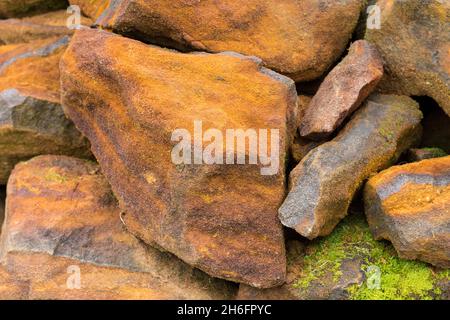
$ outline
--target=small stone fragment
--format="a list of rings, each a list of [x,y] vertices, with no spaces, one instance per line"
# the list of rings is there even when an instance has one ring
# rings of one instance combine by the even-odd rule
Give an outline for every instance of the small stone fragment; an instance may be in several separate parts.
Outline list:
[[[401,257],[407,259],[418,259],[446,269],[450,267],[450,156],[438,158],[425,160],[418,162],[392,167],[371,178],[366,185],[364,191],[365,211],[372,233],[376,239],[385,239],[391,241]]]
[[[99,166],[94,162],[62,156],[40,156],[16,165],[8,184],[6,218],[0,242],[0,256],[3,267],[0,267],[0,294],[1,296],[2,268],[7,271],[7,283],[27,283],[27,299],[231,299],[235,291],[234,286],[222,280],[214,279],[191,267],[169,254],[163,253],[144,244],[125,230],[120,218],[121,212],[106,180],[100,172]],[[76,282],[78,274],[81,282]]]
[[[161,0],[112,0],[109,7],[97,22],[101,27],[129,36],[153,43],[185,50],[195,50],[211,52],[232,51],[251,56],[257,56],[263,60],[264,66],[290,77],[296,81],[305,81],[317,78],[328,70],[344,51],[356,26],[364,0],[331,1],[315,0],[285,0],[281,1],[265,0],[231,0],[209,1]]]
[[[280,220],[286,226],[294,229],[301,235],[310,239],[329,234],[341,219],[346,216],[348,208],[355,194],[359,189],[363,182],[373,174],[395,163],[403,152],[420,141],[422,114],[417,103],[408,97],[399,96],[373,95],[354,115],[346,126],[336,138],[312,150],[297,166],[290,174],[290,191],[279,211]]]
[[[19,162],[41,154],[58,154],[73,155],[86,158],[91,157],[88,141],[84,138],[69,119],[65,116],[60,103],[59,60],[69,40],[68,38],[50,38],[45,40],[39,40],[24,44],[0,46],[0,185],[5,184],[14,165]]]
[[[426,148],[418,149],[414,148],[409,150],[408,151],[407,157],[409,162],[415,162],[433,158],[443,157],[448,156],[446,152],[439,148]]]
[[[318,91],[307,108],[299,129],[302,137],[317,140],[323,140],[332,134],[343,122],[347,117],[357,109],[375,88],[383,74],[383,62],[375,46],[362,39],[353,43],[349,50],[348,54],[328,75],[322,83]]]

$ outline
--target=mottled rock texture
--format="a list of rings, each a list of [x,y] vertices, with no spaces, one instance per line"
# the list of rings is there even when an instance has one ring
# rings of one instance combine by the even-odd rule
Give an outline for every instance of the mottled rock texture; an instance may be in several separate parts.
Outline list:
[[[437,266],[450,268],[450,156],[447,156],[389,168],[369,180],[364,189],[365,210],[371,230],[376,239],[386,239],[391,241],[401,257],[408,259],[416,259],[428,262]]]
[[[257,60],[236,54],[184,54],[147,45],[103,31],[83,30],[76,33],[61,62],[63,103],[66,112],[91,142],[93,151],[120,202],[125,214],[123,218],[129,230],[149,244],[154,243],[194,266],[214,276],[261,287],[274,286],[283,283],[285,275],[285,253],[282,229],[277,217],[277,210],[283,199],[285,191],[285,158],[295,130],[297,98],[293,81],[262,67]],[[262,175],[261,170],[266,165],[245,164],[239,165],[173,164],[171,152],[176,142],[170,140],[175,129],[185,128],[187,133],[194,133],[193,122],[202,120],[203,130],[214,128],[225,135],[225,129],[279,129],[279,141],[270,144],[273,151],[279,145],[279,170],[273,175]],[[234,158],[237,154],[234,149],[217,147],[217,155],[229,154]]]
[[[399,96],[375,95],[370,97],[364,106],[357,111],[346,126],[336,138],[312,150],[296,167],[290,174],[290,191],[279,211],[279,218],[285,226],[293,228],[302,235],[310,239],[329,234],[340,220],[346,215],[349,206],[355,194],[363,183],[370,175],[388,167],[396,162],[401,154],[420,140],[422,114],[419,109],[418,104],[408,97]]]
[[[327,76],[322,83],[318,91],[310,103],[306,110],[299,129],[301,136],[311,139],[318,140],[323,140],[332,134],[343,122],[350,114],[356,110],[375,88],[383,74],[383,62],[375,46],[362,39],[353,43],[350,48],[348,54]]]
[[[89,144],[65,115],[60,104],[59,79],[59,60],[69,40],[68,38],[52,38],[44,40],[39,40],[24,44],[0,46],[0,184],[6,184],[9,174],[16,163],[41,154],[57,154],[74,155],[82,157],[90,157]]]
[[[110,3],[115,1],[107,0],[69,0],[70,4],[73,5],[78,5],[81,9],[82,13],[86,16],[91,18],[95,20],[95,19],[99,18],[106,8],[110,6]]]
[[[63,9],[68,6],[68,2],[65,0],[0,0],[0,17],[1,19],[13,17],[18,17],[40,13],[46,12],[59,9]]]
[[[424,148],[420,149],[415,148],[408,150],[407,156],[407,160],[410,162],[415,162],[427,159],[442,157],[446,156],[447,154],[446,152],[439,148]]]
[[[108,184],[96,163],[63,156],[40,156],[16,166],[8,183],[6,219],[0,243],[0,255],[2,264],[9,273],[10,282],[27,282],[27,299],[226,299],[233,296],[234,287],[222,280],[213,279],[200,271],[196,270],[169,254],[163,253],[146,245],[126,231],[120,219],[120,210]],[[80,289],[70,289],[67,284],[77,285],[69,277],[80,270]]]
[[[279,287],[267,289],[257,289],[242,284],[239,290],[238,299],[263,300],[276,300],[280,299],[299,300],[323,299],[334,300],[377,300],[444,299],[448,298],[450,281],[447,270],[437,270],[431,266],[421,262],[404,260],[398,257],[393,247],[388,243],[374,240],[371,234],[363,215],[358,209],[342,221],[330,236],[304,244],[294,240],[287,243],[287,280],[285,284]]]
[[[97,23],[106,28],[122,34],[134,36],[152,43],[184,49],[191,49],[212,52],[232,51],[259,57],[263,60],[265,66],[299,81],[311,80],[320,76],[337,60],[344,51],[358,20],[364,0],[331,1],[313,0],[232,0],[210,1],[160,0],[119,0],[110,2],[110,6]]]
[[[0,45],[5,44],[21,43],[39,39],[43,39],[51,37],[60,37],[71,34],[74,32],[67,27],[67,19],[69,18],[69,14],[64,10],[58,10],[60,11],[51,12],[35,16],[23,18],[24,19],[14,19],[0,20]],[[92,24],[91,20],[85,17],[82,17],[80,23],[85,26]]]
[[[366,39],[377,46],[386,63],[386,78],[380,82],[380,89],[384,92],[410,95],[429,96],[436,100],[443,109],[450,115],[450,25],[449,21],[450,1],[432,1],[412,0],[404,1],[380,0],[375,3],[380,7],[381,17],[381,24],[379,29],[374,28],[366,30]]]

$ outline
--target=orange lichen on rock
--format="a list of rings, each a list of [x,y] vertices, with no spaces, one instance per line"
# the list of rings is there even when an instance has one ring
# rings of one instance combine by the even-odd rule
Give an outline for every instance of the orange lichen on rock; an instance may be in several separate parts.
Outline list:
[[[80,7],[82,12],[85,16],[89,17],[95,20],[95,19],[99,18],[106,8],[108,8],[111,2],[111,0],[69,0],[70,4],[72,5],[76,5]]]
[[[366,215],[372,231],[376,239],[386,239],[391,241],[401,257],[409,259],[419,259],[447,269],[450,265],[450,156],[425,160],[409,164],[391,167],[370,179],[366,185],[364,194]]]
[[[93,151],[125,212],[124,219],[128,229],[149,244],[155,243],[189,263],[214,276],[262,287],[274,286],[283,282],[285,275],[285,257],[282,227],[277,218],[277,209],[285,194],[285,159],[295,128],[297,105],[297,97],[293,81],[260,66],[259,60],[232,53],[216,54],[184,54],[147,45],[102,31],[82,30],[76,33],[61,62],[63,102],[66,113],[91,142]],[[214,127],[224,135],[227,129],[271,129],[279,130],[279,141],[270,144],[269,154],[279,146],[279,156],[275,154],[274,161],[279,163],[279,170],[275,170],[272,175],[262,175],[260,171],[266,167],[263,163],[234,165],[174,163],[170,153],[175,145],[172,136],[178,128],[194,134],[194,121],[202,121],[203,131]],[[234,160],[238,152],[222,146],[215,150],[217,154],[223,156],[229,151]]]
[[[20,283],[27,283],[26,299],[228,299],[234,294],[234,287],[220,280],[214,279],[192,268],[171,255],[147,246],[126,231],[120,220],[120,210],[107,182],[100,172],[98,165],[92,162],[63,156],[41,156],[16,166],[8,184],[6,218],[0,244],[0,258],[4,269],[0,269],[0,295],[11,297],[8,293],[2,293],[2,280],[4,286]]]

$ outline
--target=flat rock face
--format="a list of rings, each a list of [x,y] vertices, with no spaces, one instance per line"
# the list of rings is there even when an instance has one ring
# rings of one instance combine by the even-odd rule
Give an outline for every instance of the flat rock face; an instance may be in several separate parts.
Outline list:
[[[383,74],[383,62],[376,48],[371,44],[363,40],[360,40],[353,43],[347,56],[330,72],[322,83],[318,91],[307,108],[299,129],[301,136],[311,139],[318,140],[322,140],[326,138],[334,132],[352,112],[356,110],[375,88]]]
[[[285,284],[279,287],[267,289],[257,289],[242,284],[239,289],[238,299],[248,300],[276,300],[280,299],[299,300],[342,300],[346,299],[355,300],[365,300],[446,299],[449,294],[449,279],[447,270],[438,270],[427,264],[415,261],[410,261],[399,258],[391,244],[374,240],[363,215],[358,209],[342,221],[329,237],[314,240],[307,244],[294,240],[287,242],[287,280]]]
[[[386,78],[379,84],[384,92],[432,97],[450,116],[450,26],[449,22],[450,6],[450,1],[429,1],[413,0],[403,1],[379,0],[375,3],[381,8],[381,22],[380,29],[367,29],[366,34],[366,39],[378,47],[386,63]]]
[[[34,14],[51,11],[53,10],[62,9],[67,7],[67,1],[63,0],[2,0],[0,3],[0,18],[20,17],[22,16]]]
[[[10,280],[6,283],[28,281],[27,299],[155,299],[226,299],[231,297],[234,291],[233,287],[221,280],[213,279],[201,272],[196,270],[169,254],[163,253],[144,244],[125,230],[120,219],[120,210],[107,182],[100,172],[98,165],[92,162],[63,156],[40,156],[16,166],[8,184],[6,218],[0,244],[0,254],[2,265],[9,274]],[[70,289],[67,285],[69,278],[76,271],[80,271],[81,289]]]
[[[89,143],[80,133],[65,115],[60,104],[59,79],[59,60],[69,40],[68,38],[52,38],[44,40],[39,40],[24,44],[0,46],[0,151],[0,184],[6,184],[9,174],[16,163],[41,154],[56,154],[75,155],[81,157],[90,157]]]
[[[394,164],[400,155],[420,139],[422,115],[416,102],[407,97],[397,96],[375,95],[370,97],[364,106],[357,111],[349,122],[336,138],[312,150],[296,167],[290,174],[290,191],[279,211],[280,220],[286,226],[294,229],[303,236],[312,239],[318,236],[328,235],[336,225],[347,213],[348,208],[356,192],[364,181],[372,174]]]
[[[408,259],[416,259],[428,262],[437,266],[450,268],[450,156],[447,156],[389,168],[369,180],[364,191],[365,209],[370,227],[376,239],[386,239],[391,241],[401,257]]]
[[[125,213],[123,218],[128,229],[149,244],[155,244],[176,255],[188,263],[214,276],[261,287],[268,287],[283,283],[285,275],[285,255],[282,227],[277,218],[277,210],[285,195],[285,158],[295,130],[297,98],[293,81],[261,67],[255,59],[235,54],[183,54],[147,45],[102,31],[83,30],[76,33],[61,62],[63,103],[66,112],[91,142],[93,150]],[[174,162],[171,154],[178,141],[171,141],[175,129],[186,129],[189,152],[192,144],[200,145],[201,135],[194,134],[194,121],[202,121],[203,132],[212,128],[224,136],[224,146],[216,147],[216,155],[224,156],[227,152],[232,160],[237,154],[225,140],[225,131],[231,129],[270,129],[270,140],[265,142],[262,134],[259,140],[262,144],[270,144],[273,170],[258,160],[256,164],[231,165],[217,164],[191,164],[192,157],[186,150],[187,160]],[[256,152],[246,148],[245,153],[253,156]],[[194,162],[202,163],[198,152]],[[273,130],[279,129],[279,140]],[[279,144],[279,157],[275,152]]]
[[[74,30],[67,28],[67,20],[70,15],[64,10],[58,10],[60,11],[51,12],[40,15],[18,19],[14,19],[0,20],[0,45],[5,44],[21,43],[39,39],[43,39],[51,37],[60,37],[72,34]],[[86,17],[82,17],[80,23],[85,26],[89,26],[93,22]]]
[[[134,36],[149,42],[172,47],[213,52],[232,51],[259,57],[263,60],[265,66],[299,81],[311,80],[320,76],[335,62],[344,51],[358,20],[364,0],[331,1],[313,0],[247,0],[197,1],[175,0],[119,0],[110,2],[110,7],[97,22],[101,26],[122,34]]]
[[[99,18],[104,11],[109,6],[112,1],[110,0],[69,0],[70,4],[73,5],[78,5],[81,9],[82,13],[88,17],[95,19]]]

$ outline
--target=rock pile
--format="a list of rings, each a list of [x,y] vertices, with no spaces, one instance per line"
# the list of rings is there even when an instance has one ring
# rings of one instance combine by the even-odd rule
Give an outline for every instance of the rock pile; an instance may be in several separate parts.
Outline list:
[[[362,0],[330,1],[293,1],[75,0],[0,0],[0,103],[0,293],[0,299],[448,299],[450,292],[450,165],[449,147],[450,123],[449,2],[380,0],[371,2],[378,10],[367,18],[367,28],[362,25],[368,4]],[[68,28],[68,18],[81,23],[75,28]]]

